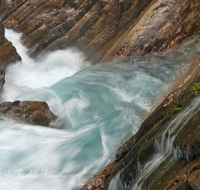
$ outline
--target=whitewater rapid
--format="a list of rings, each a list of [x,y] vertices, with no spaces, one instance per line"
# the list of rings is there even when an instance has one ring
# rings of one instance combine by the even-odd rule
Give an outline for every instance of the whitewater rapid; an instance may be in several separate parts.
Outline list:
[[[40,126],[19,123],[9,120],[0,120],[0,150],[1,154],[0,173],[0,189],[4,190],[42,190],[46,189],[53,190],[74,190],[78,188],[100,171],[114,159],[115,153],[120,146],[137,131],[145,115],[149,113],[152,107],[160,98],[172,84],[174,80],[186,70],[189,65],[185,64],[192,56],[193,52],[199,49],[198,43],[193,50],[185,49],[163,56],[155,54],[141,58],[128,58],[117,62],[115,61],[99,64],[92,66],[86,62],[83,54],[75,49],[60,50],[46,54],[44,57],[37,61],[30,59],[27,55],[28,50],[21,45],[20,38],[21,34],[18,34],[10,30],[6,30],[6,37],[14,44],[22,58],[22,61],[9,66],[6,71],[6,82],[0,97],[1,101],[28,100],[46,101],[52,112],[59,116],[56,126],[63,129],[48,128]]]

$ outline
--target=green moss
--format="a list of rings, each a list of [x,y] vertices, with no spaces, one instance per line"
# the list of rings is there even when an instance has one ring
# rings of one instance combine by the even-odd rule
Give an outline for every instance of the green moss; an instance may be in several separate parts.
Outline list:
[[[137,29],[130,35],[129,40],[135,33],[139,33],[137,32],[141,31],[141,29]]]
[[[179,111],[183,108],[179,107],[178,108],[175,104],[174,109],[174,110],[178,112]]]
[[[192,94],[196,95],[196,96],[200,94],[200,83],[194,83],[194,86],[191,87],[190,90]]]
[[[156,14],[152,14],[150,18],[151,18]]]

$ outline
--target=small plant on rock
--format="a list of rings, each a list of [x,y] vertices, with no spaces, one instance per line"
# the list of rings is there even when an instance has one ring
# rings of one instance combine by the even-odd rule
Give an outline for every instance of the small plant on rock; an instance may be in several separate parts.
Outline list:
[[[174,109],[175,111],[179,111],[183,108],[180,107],[177,107],[175,104]]]
[[[194,86],[191,87],[190,90],[192,93],[192,94],[199,95],[200,93],[200,83],[194,83]]]

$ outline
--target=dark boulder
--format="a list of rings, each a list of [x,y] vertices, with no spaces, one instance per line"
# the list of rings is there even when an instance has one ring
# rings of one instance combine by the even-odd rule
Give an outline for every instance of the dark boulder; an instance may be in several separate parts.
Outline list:
[[[25,122],[37,125],[48,126],[49,126],[50,122],[54,121],[58,118],[50,111],[48,104],[45,102],[29,101],[25,101],[21,102],[19,101],[16,101],[12,102],[4,102],[0,104],[0,113],[4,116],[8,118],[13,119],[19,121]]]

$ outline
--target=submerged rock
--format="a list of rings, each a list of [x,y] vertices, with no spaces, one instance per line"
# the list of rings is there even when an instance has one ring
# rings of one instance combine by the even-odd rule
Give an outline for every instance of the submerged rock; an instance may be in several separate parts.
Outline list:
[[[0,113],[4,116],[10,119],[14,119],[15,120],[29,123],[37,125],[48,126],[49,126],[50,122],[52,122],[56,120],[57,118],[50,110],[48,105],[46,102],[28,101],[19,102],[21,101],[15,101],[13,102],[4,102],[0,104]]]

